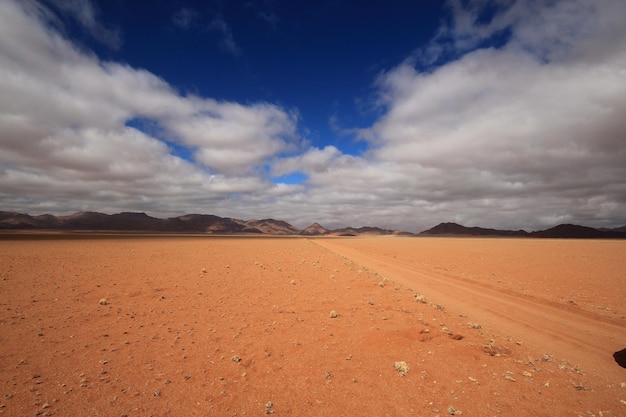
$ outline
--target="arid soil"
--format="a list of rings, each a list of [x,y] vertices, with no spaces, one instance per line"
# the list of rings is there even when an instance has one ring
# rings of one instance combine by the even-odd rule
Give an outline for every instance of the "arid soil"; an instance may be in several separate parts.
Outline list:
[[[626,416],[626,372],[611,356],[626,346],[626,241],[596,240],[458,239],[386,237],[370,238],[284,238],[39,234],[0,234],[0,415],[13,416],[240,416],[244,415],[355,416]]]

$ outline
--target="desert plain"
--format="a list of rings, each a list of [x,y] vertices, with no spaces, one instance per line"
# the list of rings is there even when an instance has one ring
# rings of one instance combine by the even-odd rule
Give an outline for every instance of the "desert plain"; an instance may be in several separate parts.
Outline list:
[[[0,415],[11,416],[291,416],[626,416],[626,372],[612,356],[626,347],[626,241],[477,238],[360,237],[346,238],[175,236],[72,233],[3,233],[0,237]]]

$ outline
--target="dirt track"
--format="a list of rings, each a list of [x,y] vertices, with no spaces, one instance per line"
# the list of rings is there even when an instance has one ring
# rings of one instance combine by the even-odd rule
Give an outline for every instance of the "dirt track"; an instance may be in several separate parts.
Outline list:
[[[624,242],[601,241],[578,243],[515,240],[370,238],[348,239],[89,236],[49,235],[35,236],[3,236],[0,240],[0,416],[48,415],[133,416],[225,415],[394,416],[447,416],[451,414],[469,416],[626,416],[626,370],[611,361],[612,351],[624,348]],[[396,362],[406,362],[409,369],[404,376],[395,368]],[[426,303],[416,301],[416,291],[429,297]]]
[[[451,310],[466,315],[469,319],[486,324],[498,332],[557,353],[591,373],[618,376],[624,372],[616,368],[612,354],[626,347],[626,303],[626,244],[619,241],[533,241],[533,251],[524,250],[519,239],[455,239],[407,240],[401,243],[402,249],[386,247],[391,254],[367,249],[373,241],[343,240],[315,240],[317,244],[408,287],[428,295],[430,300],[446,306]],[[509,253],[516,251],[518,260],[537,266],[543,257],[572,255],[567,251],[575,247],[595,259],[584,262],[585,270],[581,270],[581,262],[571,262],[563,266],[553,261],[552,270],[536,270],[535,273],[550,274],[550,277],[525,276],[517,279],[524,282],[524,292],[492,284],[480,279],[464,277],[457,273],[415,265],[411,260],[419,257],[419,249],[439,244],[451,263],[459,262],[470,246],[479,247],[483,258],[496,246]],[[603,300],[622,309],[605,314],[578,306],[573,297],[562,303],[547,298],[550,294],[542,293],[541,286],[543,278],[556,287],[561,279],[572,288],[581,288],[585,283],[575,276],[587,277]],[[483,263],[484,272],[502,270],[502,259],[490,259]],[[598,265],[611,271],[612,276],[597,276]],[[407,248],[413,249],[412,255],[406,259]],[[606,312],[606,308],[596,306]]]

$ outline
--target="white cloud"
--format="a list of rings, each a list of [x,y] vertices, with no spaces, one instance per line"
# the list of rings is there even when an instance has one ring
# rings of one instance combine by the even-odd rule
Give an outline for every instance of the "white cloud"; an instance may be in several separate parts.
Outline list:
[[[372,127],[360,131],[361,138],[369,142],[370,150],[361,158],[352,157],[349,164],[336,148],[315,149],[296,157],[284,160],[273,167],[279,174],[302,169],[310,176],[306,184],[315,185],[308,195],[321,207],[339,206],[354,219],[384,218],[388,225],[405,225],[408,217],[423,229],[439,221],[454,220],[471,225],[535,229],[554,225],[555,219],[599,226],[625,224],[624,207],[626,200],[626,145],[624,141],[626,105],[626,36],[609,36],[613,33],[624,33],[622,21],[626,18],[626,5],[620,1],[584,2],[503,1],[499,10],[488,23],[479,23],[480,8],[488,4],[483,1],[453,2],[453,24],[442,29],[431,51],[445,51],[450,45],[438,47],[436,42],[454,40],[454,50],[465,52],[459,59],[425,72],[418,71],[420,64],[415,57],[381,75],[378,81],[379,103],[386,111]],[[505,29],[511,30],[510,42],[501,48],[468,50]]]
[[[0,199],[5,209],[36,213],[49,212],[142,210],[158,216],[197,212],[244,218],[280,217],[303,228],[315,220],[327,227],[374,225],[417,231],[445,220],[490,227],[537,229],[568,221],[597,226],[626,225],[626,146],[624,142],[626,103],[626,5],[620,0],[554,2],[500,0],[493,16],[486,20],[482,7],[491,3],[483,0],[451,2],[452,17],[429,46],[380,76],[376,85],[383,114],[373,125],[359,132],[370,148],[361,157],[344,154],[335,146],[305,148],[297,130],[298,112],[268,103],[242,104],[180,94],[164,80],[147,71],[119,63],[102,61],[71,44],[33,4],[0,1]],[[195,160],[180,159],[166,142],[126,125],[135,118],[149,119],[161,128],[168,141],[189,150]],[[304,184],[272,184],[266,179],[299,171],[308,176]],[[507,32],[507,43],[500,48],[475,49],[484,42]],[[224,35],[232,34],[223,20],[213,28]],[[441,65],[422,70],[425,57]],[[459,59],[441,64],[447,53]]]
[[[187,208],[194,211],[233,193],[256,193],[273,187],[254,173],[268,160],[279,153],[298,146],[299,137],[296,132],[297,114],[266,103],[243,105],[190,96],[182,97],[165,81],[147,71],[112,62],[105,62],[79,50],[43,21],[38,14],[27,13],[18,3],[5,1],[0,4],[0,192],[5,208],[17,208],[24,200],[36,205],[48,200],[57,200],[58,209],[74,210],[86,206],[99,210],[107,206],[130,209],[148,208],[152,212],[178,213]],[[125,125],[134,118],[147,118],[155,121],[173,140],[196,153],[196,163],[179,159],[164,142]]]

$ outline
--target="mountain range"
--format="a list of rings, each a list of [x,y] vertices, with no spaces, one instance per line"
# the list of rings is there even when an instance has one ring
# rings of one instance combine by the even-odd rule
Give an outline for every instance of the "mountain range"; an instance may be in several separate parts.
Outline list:
[[[243,220],[206,214],[190,214],[164,219],[152,217],[144,213],[126,212],[111,215],[97,212],[80,212],[66,216],[56,216],[48,214],[33,216],[23,213],[0,211],[0,230],[56,230],[158,232],[225,234],[332,236],[394,235],[403,236],[488,236],[554,238],[626,238],[626,226],[615,229],[596,229],[578,225],[564,224],[548,229],[529,233],[523,230],[504,230],[476,227],[467,227],[454,223],[441,223],[434,227],[417,234],[402,231],[371,227],[328,229],[316,222],[302,230],[284,221],[272,219],[252,220]]]
[[[66,216],[55,216],[48,214],[33,216],[23,213],[0,211],[0,229],[41,230],[76,230],[107,231],[160,232],[234,234],[281,235],[294,235],[317,236],[324,235],[337,236],[376,235],[409,234],[409,233],[372,227],[352,228],[345,228],[333,230],[327,229],[316,223],[302,230],[284,221],[272,219],[252,220],[244,220],[228,218],[205,214],[190,214],[164,219],[155,218],[143,213],[126,212],[110,215],[97,212],[80,212]]]
[[[530,233],[523,230],[503,230],[475,227],[467,227],[454,223],[441,223],[436,226],[420,233],[419,236],[488,236],[546,238],[575,238],[579,239],[590,238],[626,238],[626,227],[622,227],[614,229],[597,229],[580,225],[568,224],[562,224],[549,229],[531,232]]]

